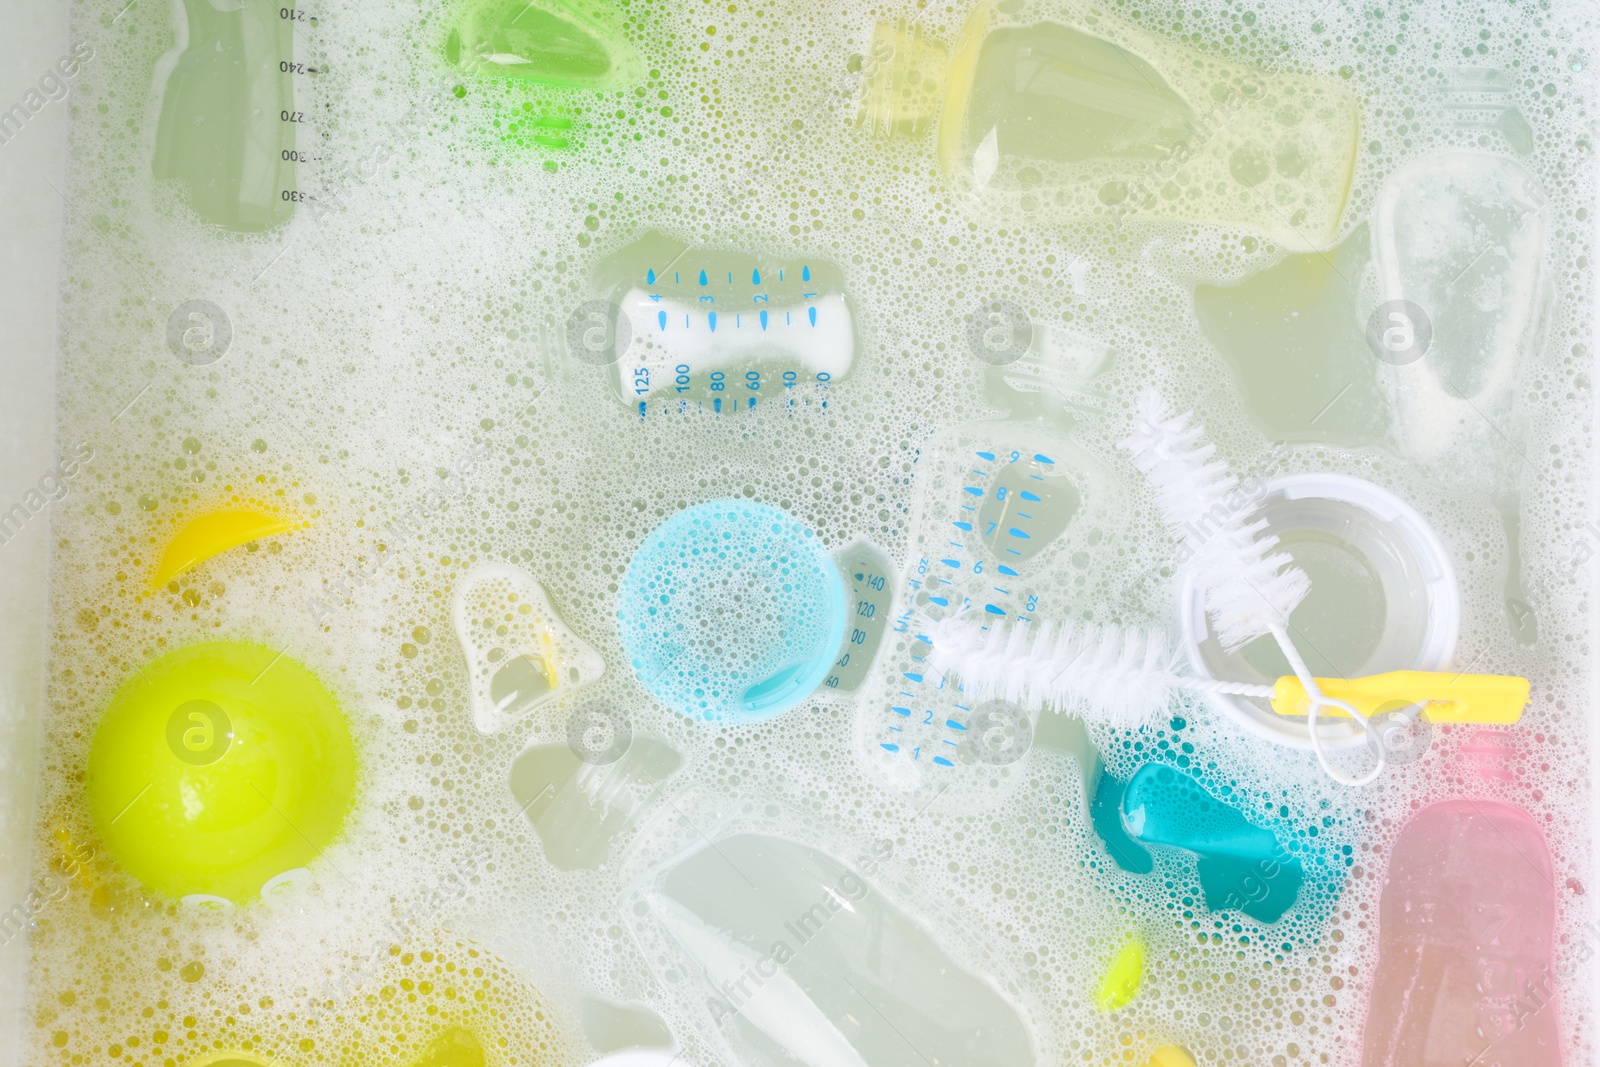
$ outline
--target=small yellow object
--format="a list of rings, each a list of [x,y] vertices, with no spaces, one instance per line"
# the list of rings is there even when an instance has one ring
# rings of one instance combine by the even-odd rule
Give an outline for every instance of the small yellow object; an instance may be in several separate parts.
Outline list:
[[[530,1067],[553,1067],[584,1062],[557,1026],[557,1016],[547,999],[520,972],[487,950],[465,941],[428,939],[391,945],[376,967],[370,954],[349,957],[350,969],[337,977],[349,998],[316,1041],[330,1052],[321,1060],[324,1067],[485,1067],[502,1063]],[[493,856],[487,849],[455,858],[453,877],[463,876]]]
[[[1529,697],[1529,682],[1522,677],[1415,671],[1397,671],[1354,679],[1315,679],[1326,697],[1345,701],[1366,717],[1394,708],[1422,703],[1424,719],[1437,723],[1513,724],[1519,720]],[[1309,713],[1310,703],[1299,679],[1288,675],[1276,680],[1271,705],[1279,715],[1302,716]],[[1330,717],[1346,715],[1342,709],[1328,708],[1322,713]]]
[[[251,510],[220,510],[198,516],[178,531],[163,551],[151,579],[152,586],[159,587],[191,567],[224,551],[255,540],[291,530],[291,525],[279,518]]]
[[[260,1058],[250,1053],[229,1051],[219,1051],[203,1055],[189,1062],[186,1067],[274,1067],[272,1061]]]
[[[1148,1067],[1196,1067],[1196,1062],[1188,1052],[1177,1046],[1169,1045],[1156,1050],[1152,1055],[1149,1061]]]
[[[1100,983],[1096,996],[1096,1005],[1103,1012],[1115,1011],[1131,1001],[1141,986],[1145,961],[1145,947],[1141,939],[1135,935],[1123,945]]]
[[[423,1055],[410,1063],[407,1067],[485,1067],[486,1059],[481,1043],[472,1031],[456,1025],[442,1034],[429,1047]]]

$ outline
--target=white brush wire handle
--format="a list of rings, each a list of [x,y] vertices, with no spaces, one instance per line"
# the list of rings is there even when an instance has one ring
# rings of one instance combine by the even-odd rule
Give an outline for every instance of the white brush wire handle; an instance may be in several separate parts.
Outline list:
[[[1307,723],[1312,748],[1324,773],[1337,783],[1350,787],[1359,787],[1373,784],[1386,768],[1386,755],[1382,736],[1368,718],[1347,702],[1325,696],[1284,628],[1276,625],[1271,632],[1305,691],[1310,702]],[[1375,744],[1377,752],[1377,763],[1369,772],[1360,776],[1353,776],[1334,766],[1328,759],[1318,728],[1318,720],[1323,709],[1328,707],[1339,708],[1361,725],[1368,736]]]

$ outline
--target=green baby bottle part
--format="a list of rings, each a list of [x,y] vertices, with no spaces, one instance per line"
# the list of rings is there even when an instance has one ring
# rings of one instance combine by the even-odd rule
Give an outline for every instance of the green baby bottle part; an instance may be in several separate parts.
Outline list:
[[[446,42],[446,58],[451,64],[484,77],[537,82],[573,88],[621,88],[639,80],[641,63],[612,9],[594,0],[481,0],[465,4]]]
[[[1096,8],[1070,3],[1047,5],[1052,17],[1040,19],[1041,5],[1028,5],[1026,14],[1001,12],[1012,5],[982,4],[970,18],[953,52],[939,132],[940,165],[957,194],[975,213],[1002,221],[1043,221],[1122,217],[1222,224],[1259,232],[1291,251],[1324,248],[1333,241],[1352,180],[1359,124],[1357,100],[1341,86],[1325,79],[1257,70],[1196,52],[1160,38]]]
[[[235,232],[262,232],[285,222],[293,215],[295,182],[295,130],[301,116],[294,104],[293,20],[282,18],[278,6],[237,0],[184,0],[176,47],[157,66],[160,106],[152,173],[156,179],[176,179],[186,187],[190,205],[204,222]]]
[[[1212,796],[1194,777],[1170,766],[1147,764],[1132,776],[1122,802],[1123,816],[1133,837],[1146,843],[1181,848],[1196,855],[1198,875],[1208,909],[1236,909],[1264,923],[1275,923],[1295,901],[1304,876],[1300,861],[1282,847],[1273,833],[1250,822],[1238,810]]]
[[[270,880],[311,863],[339,834],[351,806],[356,778],[356,757],[348,723],[330,694],[302,664],[269,648],[237,641],[186,646],[147,665],[114,695],[91,741],[86,782],[87,800],[94,825],[109,854],[150,890],[175,898],[199,896],[241,902],[256,896]]]

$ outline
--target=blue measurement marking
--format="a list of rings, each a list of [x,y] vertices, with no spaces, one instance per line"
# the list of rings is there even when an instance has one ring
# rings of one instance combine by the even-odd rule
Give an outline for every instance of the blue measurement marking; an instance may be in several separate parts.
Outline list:
[[[647,270],[647,276],[646,280],[648,285],[653,285],[655,282],[656,276],[653,268]]]
[[[1031,539],[1030,535],[1019,528],[1015,527],[1010,527],[1008,533],[1012,536],[1024,539]]]
[[[658,322],[659,328],[663,331],[665,330],[667,322],[667,314],[664,310],[658,312]]]
[[[946,558],[944,558],[939,561],[945,565],[960,570],[961,564],[958,560]]]
[[[808,315],[811,327],[815,327],[817,322],[817,310],[814,306],[808,309]]]
[[[760,323],[762,330],[766,330],[768,325],[768,311],[763,309],[759,312]]]
[[[974,529],[971,523],[962,521],[956,521],[952,524],[957,528],[969,533]]]
[[[947,719],[944,724],[950,728],[963,732],[967,731],[968,727],[961,723],[951,719]]]
[[[711,332],[715,333],[717,322],[717,313],[714,311],[708,313],[708,320]]]
[[[1042,502],[1042,498],[1030,491],[1022,490],[1021,493],[1022,498],[1026,501],[1033,502]]]
[[[1020,577],[1019,572],[1003,564],[999,564],[998,569],[999,573],[1011,577]]]
[[[1004,610],[993,604],[985,604],[985,611],[990,614],[998,616],[1003,616],[1007,613]]]
[[[701,286],[703,287],[708,284],[708,280],[706,272],[702,269],[699,273],[698,279]]]
[[[984,492],[983,488],[968,486],[964,487],[964,491],[970,495],[978,497],[983,496]]]
[[[995,454],[990,452],[979,451],[975,453],[981,458],[988,461],[993,461],[995,458]]]
[[[758,269],[752,269],[752,285],[759,286],[761,283],[759,271]]]
[[[954,767],[954,764],[949,760],[943,757],[935,756],[933,762],[936,764],[947,767]]]
[[[638,404],[638,413],[641,418],[645,417],[647,407],[646,402],[641,400]]]
[[[714,412],[720,414],[722,407],[722,399],[720,398],[714,398],[713,402]]]
[[[890,743],[880,743],[880,747],[890,752],[895,753],[899,752],[900,750],[898,745]]]
[[[923,674],[906,672],[903,676],[914,683],[919,684],[923,683]]]

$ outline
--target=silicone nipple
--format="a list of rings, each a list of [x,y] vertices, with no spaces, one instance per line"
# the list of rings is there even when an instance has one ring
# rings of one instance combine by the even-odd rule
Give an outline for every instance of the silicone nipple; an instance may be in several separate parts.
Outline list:
[[[246,509],[216,511],[198,516],[181,528],[164,549],[151,578],[152,586],[159,587],[191,567],[231,548],[265,537],[288,531],[293,526],[277,517]]]
[[[310,863],[338,835],[351,805],[356,775],[356,757],[348,723],[328,691],[297,661],[260,645],[228,642],[189,646],[160,658],[127,682],[113,698],[92,738],[86,786],[90,815],[108,852],[146,887],[172,897],[203,895],[238,902],[255,896],[269,880]]]
[[[471,705],[475,724],[482,733],[496,733],[524,714],[554,698],[559,692],[571,690],[600,678],[606,665],[598,653],[565,625],[557,615],[540,583],[520,568],[507,564],[487,564],[474,567],[456,586],[453,604],[453,625],[468,663]]]
[[[781,510],[740,499],[699,504],[670,517],[646,538],[624,574],[618,613],[623,647],[638,677],[659,701],[682,714],[711,721],[773,717],[798,703],[822,682],[834,662],[844,633],[844,591],[840,575],[816,535]]]

